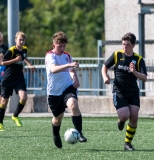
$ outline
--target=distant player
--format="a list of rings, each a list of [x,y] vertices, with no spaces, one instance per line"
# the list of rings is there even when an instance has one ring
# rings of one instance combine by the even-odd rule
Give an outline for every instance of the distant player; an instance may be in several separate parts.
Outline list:
[[[67,107],[71,110],[72,120],[73,123],[75,128],[80,132],[80,137],[79,142],[85,142],[88,140],[83,136],[82,131],[82,118],[81,113],[79,109],[77,97],[77,89],[80,85],[79,82],[75,68],[80,66],[77,62],[72,62],[72,58],[69,54],[64,51],[67,43],[68,43],[67,37],[65,33],[63,32],[58,32],[53,35],[53,43],[52,45],[53,49],[47,52],[46,56],[45,57],[45,61],[47,76],[47,102],[53,114],[52,123],[52,127],[54,143],[58,148],[62,148],[62,144],[60,136],[60,128],[64,114],[65,108]]]
[[[8,48],[3,42],[3,38],[4,40],[2,32],[0,32],[0,53],[1,53],[5,54],[8,49]]]
[[[6,68],[5,66],[0,65],[0,102],[1,100],[1,82],[4,75],[4,72]],[[0,63],[2,63],[4,56],[4,54],[2,53],[0,53]]]
[[[31,71],[35,71],[35,69],[30,63],[28,60],[27,55],[27,47],[25,46],[24,45],[26,41],[26,35],[22,32],[17,32],[15,36],[15,41],[16,45],[11,47],[6,53],[2,62],[1,65],[6,66],[6,69],[4,73],[3,80],[2,78],[1,97],[2,97],[0,105],[0,131],[4,131],[3,121],[5,114],[5,110],[7,106],[9,98],[12,94],[13,93],[13,89],[15,89],[15,91],[19,96],[20,100],[19,101],[16,109],[12,117],[12,120],[15,121],[15,122],[18,127],[22,127],[22,124],[18,116],[20,114],[24,107],[27,100],[27,96],[26,85],[23,72],[23,62],[24,62],[33,70]]]
[[[131,143],[135,134],[137,127],[138,118],[138,114],[140,106],[140,97],[139,88],[137,83],[137,79],[139,79],[144,82],[147,80],[147,73],[145,63],[143,57],[133,52],[133,48],[135,47],[136,39],[135,35],[131,33],[126,33],[122,38],[122,46],[123,50],[120,50],[115,52],[109,57],[105,63],[102,68],[102,74],[104,81],[105,84],[110,84],[110,78],[107,73],[108,69],[109,68],[114,65],[114,69],[115,77],[113,83],[113,100],[115,108],[116,108],[119,120],[118,123],[118,128],[119,130],[123,130],[126,121],[129,119],[129,122],[126,128],[126,136],[124,145],[124,149],[127,150],[135,150]]]

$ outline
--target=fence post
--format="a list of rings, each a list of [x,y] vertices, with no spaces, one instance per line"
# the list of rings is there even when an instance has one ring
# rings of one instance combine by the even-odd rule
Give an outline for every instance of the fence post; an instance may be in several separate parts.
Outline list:
[[[98,89],[101,89],[102,87],[102,76],[101,72],[102,66],[101,60],[99,58],[103,57],[102,56],[102,40],[98,40],[97,43],[97,50],[98,64]],[[103,92],[102,91],[98,91],[98,95],[103,95]]]
[[[144,21],[144,14],[140,13],[138,15],[139,22],[139,26],[138,24],[139,28],[139,53],[144,59],[145,57],[145,29],[144,24],[145,26]],[[140,89],[144,90],[145,88],[145,83],[141,81],[140,80],[139,85]],[[140,94],[141,96],[145,96],[145,92],[141,92]]]
[[[19,0],[7,0],[8,12],[8,44],[10,48],[12,46],[15,45],[15,35],[18,30],[19,32]],[[7,109],[8,110],[6,111],[11,113],[15,111],[17,105],[19,100],[19,96],[13,91],[13,95],[10,98]]]

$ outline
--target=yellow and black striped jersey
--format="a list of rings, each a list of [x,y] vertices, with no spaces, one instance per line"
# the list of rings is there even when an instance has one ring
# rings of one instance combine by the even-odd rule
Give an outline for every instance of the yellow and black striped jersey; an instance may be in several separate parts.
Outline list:
[[[123,50],[119,50],[115,52],[107,59],[107,60],[104,65],[108,68],[111,68],[109,67],[114,66],[114,75],[115,75],[113,83],[116,88],[118,88],[122,90],[130,90],[132,91],[137,89],[138,91],[137,77],[130,71],[129,66],[131,62],[134,62],[135,64],[135,69],[139,72],[143,74],[147,75],[147,73],[144,59],[143,58],[143,57],[135,53],[134,52],[132,56],[127,56],[124,52]]]
[[[4,57],[3,61],[7,61],[15,58],[19,56],[23,57],[22,58],[22,60],[17,62],[10,65],[7,65],[6,68],[4,75],[3,81],[7,80],[8,81],[12,83],[18,79],[22,79],[24,78],[23,71],[23,65],[25,57],[27,57],[27,52],[28,48],[26,46],[22,46],[22,51],[20,51],[15,47],[17,46],[12,46],[12,47],[8,49]]]

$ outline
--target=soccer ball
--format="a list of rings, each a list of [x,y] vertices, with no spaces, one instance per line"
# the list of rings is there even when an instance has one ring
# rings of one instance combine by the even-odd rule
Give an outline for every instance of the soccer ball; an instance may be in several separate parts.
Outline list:
[[[70,144],[74,144],[77,143],[80,137],[80,135],[79,131],[73,128],[71,128],[67,130],[66,131],[64,135],[64,138],[66,142]]]

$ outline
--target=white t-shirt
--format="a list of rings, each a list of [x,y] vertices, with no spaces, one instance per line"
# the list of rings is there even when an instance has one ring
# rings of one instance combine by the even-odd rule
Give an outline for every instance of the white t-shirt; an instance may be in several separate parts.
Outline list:
[[[51,71],[51,66],[52,64],[61,65],[69,63],[73,63],[72,58],[69,54],[65,52],[61,55],[58,55],[53,52],[53,50],[51,50],[47,52],[45,58],[45,62],[47,77],[47,95],[61,95],[66,88],[73,84],[73,82],[69,72],[69,68],[58,73],[54,73],[54,75]]]

